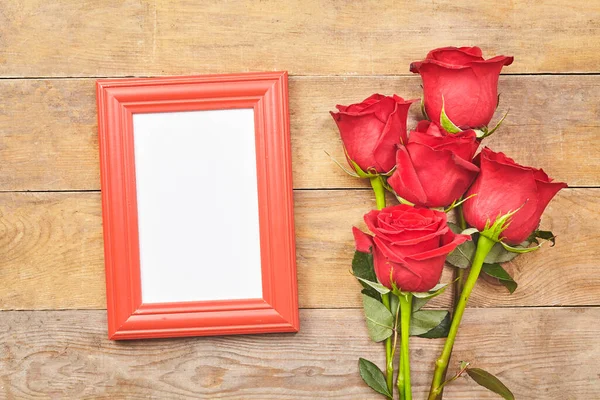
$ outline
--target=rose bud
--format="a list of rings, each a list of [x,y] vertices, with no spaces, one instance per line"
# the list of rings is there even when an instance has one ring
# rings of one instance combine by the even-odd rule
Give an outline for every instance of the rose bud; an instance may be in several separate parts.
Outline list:
[[[543,170],[519,165],[502,153],[497,153],[485,147],[477,158],[481,170],[479,175],[465,196],[477,195],[464,203],[463,208],[464,216],[467,223],[482,232],[487,224],[492,225],[497,218],[513,211],[518,210],[511,218],[508,226],[501,234],[502,241],[510,245],[519,244],[526,240],[539,225],[542,214],[550,201],[560,189],[567,187],[567,183],[559,182],[553,182]]]
[[[408,111],[410,105],[417,100],[405,100],[398,96],[386,96],[378,94],[374,94],[360,103],[347,106],[337,105],[338,113],[331,112],[339,130],[349,163],[354,168],[351,161],[355,162],[363,172],[374,172],[384,174],[390,171],[395,165],[396,146],[402,142],[406,142],[407,132],[406,128]]]
[[[423,61],[412,63],[410,67],[411,72],[420,74],[423,80],[424,100],[425,109],[428,116],[432,121],[439,123],[443,104],[447,116],[455,125],[463,129],[484,127],[488,125],[498,104],[498,93],[497,88],[499,75],[503,66],[511,65],[514,58],[500,55],[487,60],[482,57],[481,49],[477,47],[447,47],[432,50]]]
[[[471,239],[468,235],[455,234],[448,228],[446,216],[444,212],[400,204],[378,211],[374,210],[368,213],[364,217],[366,224],[374,236],[369,235],[354,227],[353,230],[357,251],[373,253],[374,267],[376,275],[380,283],[389,288],[393,288],[392,283],[402,291],[411,292],[425,292],[430,290],[439,282],[446,257],[452,251],[460,244]]]
[[[473,182],[480,169],[472,163],[472,159],[479,145],[475,132],[471,130],[463,131],[456,134],[449,134],[435,124],[427,121],[421,121],[417,126],[416,130],[411,132],[407,146],[399,146],[396,157],[396,169],[387,182],[394,190],[398,196],[418,206],[429,207],[444,207],[449,205],[460,198]]]

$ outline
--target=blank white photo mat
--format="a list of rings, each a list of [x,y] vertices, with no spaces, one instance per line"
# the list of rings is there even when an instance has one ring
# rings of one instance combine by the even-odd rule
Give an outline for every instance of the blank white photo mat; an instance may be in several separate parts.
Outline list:
[[[133,121],[142,303],[161,303],[262,298],[262,288],[254,120],[253,109],[216,110],[133,114]]]

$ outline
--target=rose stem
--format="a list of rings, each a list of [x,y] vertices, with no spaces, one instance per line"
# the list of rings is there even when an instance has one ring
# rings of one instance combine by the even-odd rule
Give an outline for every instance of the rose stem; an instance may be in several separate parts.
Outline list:
[[[388,388],[391,394],[393,390],[393,357],[392,338],[391,336],[386,339],[385,343],[386,357],[386,381]],[[389,293],[387,294],[382,294],[382,302],[387,309],[390,310],[390,304]]]
[[[394,356],[397,343],[398,337],[399,327],[400,329],[399,322],[399,318],[401,314],[400,311],[400,302],[399,300],[395,312],[394,334],[394,338],[392,348],[392,360]],[[400,362],[397,380],[397,384],[399,391],[399,400],[405,400],[404,395],[404,378],[402,370],[402,365]]]
[[[386,207],[386,200],[385,196],[386,192],[382,179],[384,179],[379,175],[370,178],[370,182],[374,192],[375,193],[377,209],[380,210]]]
[[[393,365],[393,358],[392,339],[391,336],[385,340],[386,360],[386,381],[389,392],[393,394],[393,374],[394,370]],[[386,207],[386,200],[385,196],[386,192],[383,184],[381,176],[378,175],[370,178],[370,182],[375,194],[377,209],[380,210]],[[387,309],[391,311],[389,293],[387,294],[381,294],[382,302]]]
[[[445,371],[447,367],[459,327],[470,295],[475,285],[482,268],[485,258],[495,243],[494,241],[480,234],[477,247],[470,271],[455,309],[448,336],[446,340],[442,353],[436,361],[434,375],[429,394],[428,400],[437,400],[442,392],[441,387]]]
[[[454,292],[453,309],[455,310],[459,302],[460,296],[463,290],[464,276],[465,268],[456,267],[455,281],[454,286]],[[467,227],[467,225],[464,217],[462,205],[457,208],[457,213],[458,221],[460,228],[464,231]],[[442,380],[445,380],[447,372],[447,367],[443,373]],[[443,395],[443,388],[440,388],[440,399]]]
[[[398,385],[399,393],[402,393],[400,378],[401,373],[403,376],[404,400],[412,400],[412,394],[410,370],[409,336],[410,328],[410,323],[412,311],[412,303],[413,297],[412,293],[407,293],[409,294],[399,296],[401,320],[401,354],[400,361],[401,365],[399,374]]]
[[[404,393],[405,395],[405,378],[404,374],[402,360],[401,355],[400,353],[399,360],[399,364],[397,380],[398,396],[399,400],[405,400]]]
[[[457,305],[462,291],[463,286],[464,274],[464,268],[457,268],[457,277],[455,287],[455,306]],[[458,219],[460,228],[464,231],[467,227],[467,225],[464,217],[462,205],[458,207]]]

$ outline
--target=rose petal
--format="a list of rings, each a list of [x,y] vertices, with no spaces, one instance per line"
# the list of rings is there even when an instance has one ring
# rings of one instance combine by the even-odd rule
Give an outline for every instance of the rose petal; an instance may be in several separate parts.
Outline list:
[[[356,249],[357,251],[365,253],[371,253],[373,245],[373,240],[371,236],[363,232],[354,226],[352,229],[355,241]]]
[[[397,151],[396,156],[396,170],[388,180],[388,183],[399,196],[413,203],[420,204],[425,204],[427,201],[427,197],[412,163],[410,156],[405,146],[401,146]]]

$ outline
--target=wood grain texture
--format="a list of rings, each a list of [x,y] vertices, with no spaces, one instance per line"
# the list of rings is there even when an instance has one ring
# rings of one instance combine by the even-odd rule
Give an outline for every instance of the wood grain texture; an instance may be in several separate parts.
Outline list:
[[[101,219],[100,197],[98,193],[0,193],[0,291],[1,303],[17,306],[8,308],[60,308],[61,303],[76,306],[81,305],[85,298],[93,299],[97,306],[105,302],[105,290],[103,246]]]
[[[105,308],[105,291],[99,193],[0,193],[0,200],[0,295],[0,309],[36,309]],[[596,189],[567,189],[560,193],[547,209],[542,226],[552,230],[558,235],[558,244],[553,248],[546,247],[537,252],[522,256],[506,267],[519,284],[519,289],[511,296],[504,287],[482,280],[472,295],[470,305],[476,307],[542,306],[567,305],[600,305],[600,279],[597,273],[600,256],[600,233],[596,227],[600,216],[598,205],[600,191]],[[299,297],[302,308],[361,307],[359,287],[349,272],[353,251],[352,224],[364,228],[361,215],[374,206],[372,193],[362,190],[336,190],[332,191],[295,191],[295,200]],[[432,302],[433,306],[449,306],[450,291]],[[451,281],[452,271],[448,268],[441,281]]]
[[[292,334],[159,340],[119,343],[107,341],[105,311],[0,312],[0,342],[0,396],[5,399],[73,398],[86,399],[257,399],[380,399],[362,381],[357,370],[357,359],[362,356],[382,365],[384,352],[381,346],[369,341],[361,310],[301,310],[301,333]],[[600,349],[600,309],[523,309],[502,310],[471,309],[467,311],[451,363],[453,369],[459,360],[467,360],[498,375],[519,400],[579,400],[595,398],[600,390],[598,358]],[[442,345],[442,341],[413,338],[411,342],[414,400],[425,399],[434,360]],[[447,387],[444,398],[448,400],[498,399],[466,377]]]
[[[505,152],[521,164],[542,168],[555,179],[568,182],[572,186],[599,186],[600,179],[600,76],[503,76],[499,82],[500,102],[493,124],[508,110],[509,114],[499,130],[483,143],[495,150]],[[337,127],[329,114],[336,104],[349,104],[360,101],[375,92],[390,94],[396,93],[406,98],[418,98],[422,95],[419,78],[406,77],[348,78],[298,78],[290,83],[290,101],[292,137],[294,153],[295,188],[330,188],[369,187],[368,182],[350,177],[338,168],[323,152],[326,150],[342,163],[345,159]],[[422,117],[419,105],[415,104],[410,108],[408,128],[413,128]]]
[[[157,75],[275,70],[287,70],[294,74],[342,74],[346,75],[407,74],[410,62],[422,59],[430,49],[450,45],[480,45],[489,57],[501,53],[514,56],[518,61],[509,72],[598,72],[600,64],[600,44],[597,40],[600,16],[600,3],[594,2],[557,0],[553,1],[493,3],[481,0],[461,4],[448,0],[420,3],[392,0],[356,2],[318,0],[302,1],[255,1],[247,0],[198,2],[186,0],[161,1],[147,0],[113,0],[98,2],[28,0],[2,2],[0,6],[0,75],[15,77]]]
[[[62,79],[58,80],[0,80],[0,91],[6,100],[0,107],[0,191],[23,190],[99,190],[99,168],[94,81],[89,79]],[[499,151],[504,151],[523,164],[543,167],[554,179],[566,181],[572,186],[600,186],[600,76],[505,76],[500,80],[501,102],[498,115],[510,107],[509,116],[500,130],[485,143]],[[420,80],[416,77],[371,77],[367,78],[313,77],[292,77],[290,81],[290,103],[294,182],[295,188],[336,188],[367,187],[369,183],[346,176],[326,155],[326,150],[341,162],[344,158],[338,131],[329,113],[337,102],[344,104],[360,100],[374,92],[398,93],[408,98],[418,97]],[[409,126],[413,126],[420,116],[419,106],[411,109]]]

